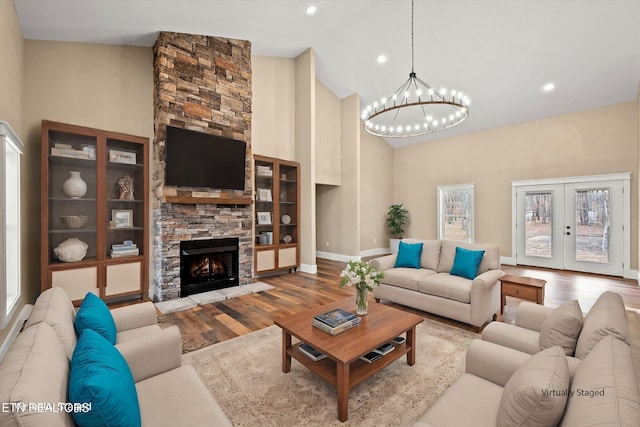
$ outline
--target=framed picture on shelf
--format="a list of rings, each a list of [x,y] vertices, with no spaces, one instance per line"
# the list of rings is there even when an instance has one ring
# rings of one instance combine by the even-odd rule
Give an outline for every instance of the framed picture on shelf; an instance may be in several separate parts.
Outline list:
[[[116,210],[112,210],[112,215],[111,228],[129,228],[133,227],[133,210]]]
[[[136,152],[120,150],[110,149],[109,152],[109,161],[111,162],[129,164],[136,164]]]
[[[257,189],[258,195],[258,201],[272,201],[272,194],[270,189],[260,188]]]
[[[270,212],[257,212],[257,217],[258,225],[272,225],[271,214]]]

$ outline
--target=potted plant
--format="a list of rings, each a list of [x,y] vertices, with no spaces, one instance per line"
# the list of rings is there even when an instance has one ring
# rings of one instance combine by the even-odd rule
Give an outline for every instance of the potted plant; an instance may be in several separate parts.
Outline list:
[[[403,228],[408,219],[408,210],[401,204],[392,204],[389,209],[386,221],[386,225],[392,237],[390,240],[390,247],[393,254],[397,253],[398,249],[399,243],[405,230]]]

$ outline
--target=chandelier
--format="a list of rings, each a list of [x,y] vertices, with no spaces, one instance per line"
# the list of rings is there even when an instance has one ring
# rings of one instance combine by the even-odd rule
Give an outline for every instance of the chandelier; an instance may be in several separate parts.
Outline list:
[[[414,0],[412,0],[411,27],[411,72],[408,79],[389,97],[383,97],[369,105],[364,109],[361,116],[364,122],[364,129],[371,134],[383,137],[411,137],[433,133],[453,127],[466,119],[469,113],[469,98],[463,92],[455,90],[448,91],[444,88],[437,90],[418,78],[414,70]]]

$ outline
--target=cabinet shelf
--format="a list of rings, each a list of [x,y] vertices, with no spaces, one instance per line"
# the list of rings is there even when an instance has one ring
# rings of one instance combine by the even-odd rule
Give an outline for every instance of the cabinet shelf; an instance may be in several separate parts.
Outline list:
[[[105,300],[118,300],[132,298],[148,299],[148,275],[149,207],[146,197],[149,193],[149,138],[43,120],[41,128],[41,204],[41,288],[62,287],[77,305],[89,291],[95,293]],[[80,261],[66,262],[60,261],[53,250],[71,238],[77,238],[88,246],[86,254]],[[65,197],[64,184],[73,170],[78,170],[86,186],[86,194],[80,198]],[[113,244],[121,244],[125,240],[131,240],[138,246],[140,254],[135,256],[112,258],[108,256]],[[136,226],[124,228],[110,228],[116,210],[130,211],[133,216],[129,223]],[[62,217],[80,214],[89,218],[83,228],[67,228]],[[112,150],[127,152],[137,162],[132,164],[109,161]],[[70,157],[51,154],[53,148],[56,153],[73,154],[82,151],[89,152],[92,158]],[[125,175],[129,177],[126,181],[120,181]],[[132,193],[134,200],[128,200]],[[55,150],[71,150],[65,152]]]
[[[299,164],[296,162],[255,155],[254,160],[256,199],[256,213],[254,257],[254,272],[258,274],[287,269],[293,269],[299,266],[299,246],[298,239],[299,233],[297,221],[300,216],[298,202],[300,198],[299,191]],[[268,212],[273,224],[258,224],[257,216],[266,217]],[[271,176],[258,175],[259,170],[267,170],[271,172]],[[281,218],[286,215],[291,219],[290,224],[283,224]],[[262,198],[272,198],[272,200],[258,200],[258,195],[262,195]],[[286,235],[288,243],[283,243]],[[271,196],[264,197],[265,193]]]

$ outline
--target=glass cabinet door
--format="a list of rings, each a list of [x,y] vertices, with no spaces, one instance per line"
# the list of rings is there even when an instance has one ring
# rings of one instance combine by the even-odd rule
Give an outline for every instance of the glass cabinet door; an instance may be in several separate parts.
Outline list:
[[[256,244],[258,247],[263,246],[272,246],[274,243],[274,179],[274,164],[270,162],[256,160],[255,165],[255,200],[256,222],[255,227],[256,233]]]
[[[106,170],[106,254],[107,258],[120,258],[143,255],[145,250],[144,229],[145,205],[144,201],[145,195],[144,184],[145,180],[143,163],[144,145],[108,138],[106,144],[107,165]]]
[[[96,165],[97,141],[95,137],[50,130],[49,134],[48,161],[48,193],[49,227],[48,250],[51,263],[65,262],[72,262],[97,258],[96,239],[96,178]],[[82,256],[82,245],[86,245],[86,253]],[[74,240],[70,241],[67,239],[78,239],[81,243]]]
[[[278,239],[281,244],[298,244],[297,227],[297,196],[298,192],[297,169],[298,168],[281,164],[279,171],[279,222],[279,234]]]

